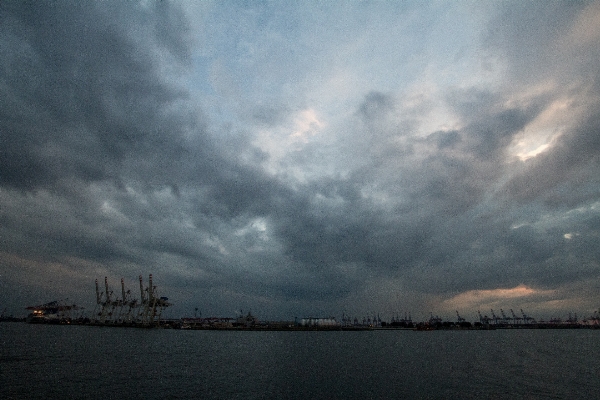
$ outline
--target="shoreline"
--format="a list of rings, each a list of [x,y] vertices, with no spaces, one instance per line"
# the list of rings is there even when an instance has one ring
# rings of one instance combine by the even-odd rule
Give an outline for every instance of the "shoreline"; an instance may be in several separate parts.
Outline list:
[[[197,325],[187,324],[180,320],[166,320],[151,324],[147,324],[132,322],[120,322],[102,323],[98,321],[81,320],[57,319],[27,321],[25,318],[7,318],[0,320],[0,322],[8,322],[47,325],[88,326],[107,328],[165,329],[188,330],[223,331],[339,331],[466,331],[511,330],[562,329],[600,329],[600,325],[591,325],[571,323],[567,324],[545,323],[510,325],[475,325],[467,327],[454,325],[446,326],[435,326],[424,324],[417,324],[411,327],[389,326],[302,326],[287,322],[264,324],[258,324],[250,326],[241,326]]]

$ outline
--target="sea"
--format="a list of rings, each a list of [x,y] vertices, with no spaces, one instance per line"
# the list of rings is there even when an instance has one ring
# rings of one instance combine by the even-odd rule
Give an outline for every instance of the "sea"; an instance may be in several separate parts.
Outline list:
[[[377,330],[361,331],[222,331],[120,328],[88,326],[38,325],[22,323],[0,322],[0,399],[415,399],[555,399],[600,398],[600,330],[578,329],[517,329],[446,331]]]

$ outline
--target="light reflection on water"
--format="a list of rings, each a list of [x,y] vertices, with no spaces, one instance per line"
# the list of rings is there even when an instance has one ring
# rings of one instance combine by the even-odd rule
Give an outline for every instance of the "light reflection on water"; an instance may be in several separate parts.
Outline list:
[[[410,331],[309,332],[199,331],[153,330],[75,326],[31,325],[20,323],[0,323],[0,398],[96,398],[113,399],[160,398],[185,399],[194,397],[231,399],[242,398],[346,398],[567,398],[600,396],[598,330],[523,330],[414,332]]]

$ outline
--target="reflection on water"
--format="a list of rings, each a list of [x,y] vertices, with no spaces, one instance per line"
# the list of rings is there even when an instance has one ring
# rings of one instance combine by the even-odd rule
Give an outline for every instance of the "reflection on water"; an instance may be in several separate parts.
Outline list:
[[[33,325],[18,323],[0,323],[0,398],[161,398],[184,399],[195,397],[232,399],[243,398],[552,398],[596,397],[600,389],[599,346],[600,330],[535,330],[445,331],[416,332],[412,331],[307,332],[197,331],[123,329],[81,326]]]

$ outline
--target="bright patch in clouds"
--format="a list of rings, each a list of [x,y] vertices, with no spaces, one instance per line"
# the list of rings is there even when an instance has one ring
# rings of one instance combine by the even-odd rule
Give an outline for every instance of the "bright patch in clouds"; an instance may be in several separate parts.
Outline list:
[[[302,142],[307,143],[309,138],[317,134],[320,129],[324,127],[324,123],[320,121],[317,117],[315,110],[311,109],[301,111],[295,118],[294,121],[295,128],[294,132],[290,135],[293,140],[298,140]]]
[[[493,307],[497,305],[501,307],[505,307],[509,308],[512,304],[521,304],[526,299],[550,296],[555,292],[552,290],[544,290],[534,289],[524,285],[520,285],[516,287],[508,289],[501,288],[488,290],[470,290],[459,294],[443,302],[444,308],[451,309],[460,309],[471,310],[481,308]]]
[[[299,152],[317,135],[324,129],[326,125],[324,121],[320,118],[315,110],[311,108],[307,108],[294,113],[284,124],[266,129],[261,130],[253,144],[268,154],[269,158],[264,162],[263,167],[272,174],[276,174],[284,172],[293,175],[301,181],[305,179],[304,173],[288,163],[287,157],[291,154]]]
[[[518,157],[522,162],[535,157],[551,149],[552,145],[556,143],[565,130],[570,127],[577,118],[577,114],[578,110],[574,107],[572,99],[560,99],[552,103],[535,118],[532,122],[528,124],[518,136],[514,140],[510,152]]]

